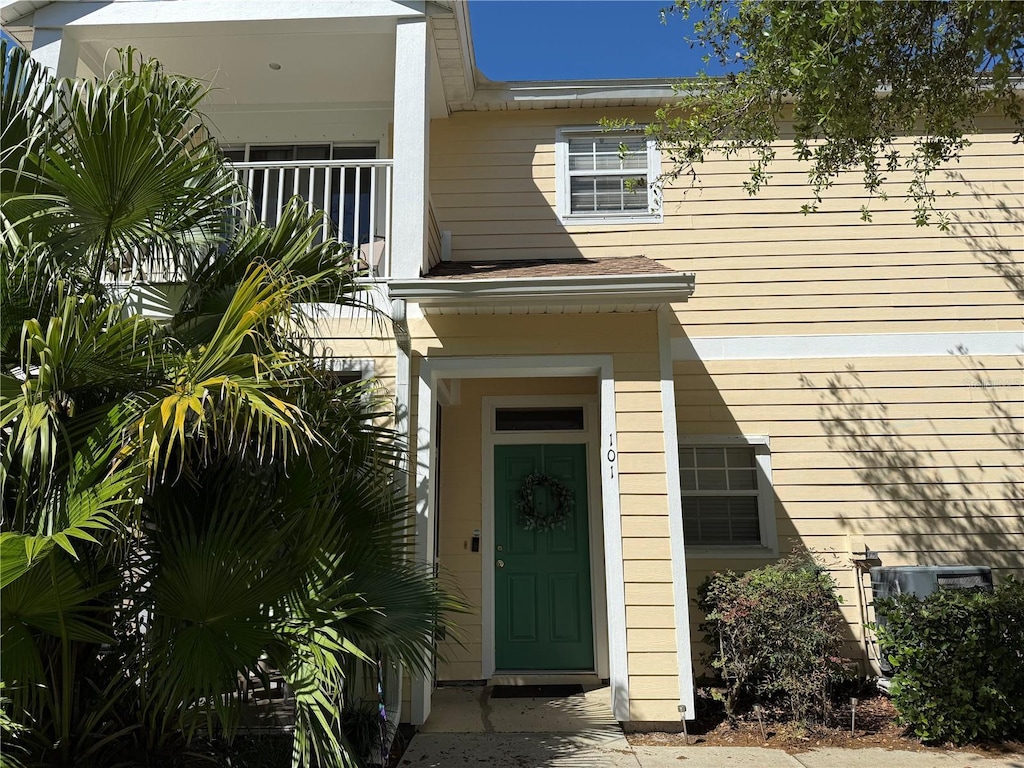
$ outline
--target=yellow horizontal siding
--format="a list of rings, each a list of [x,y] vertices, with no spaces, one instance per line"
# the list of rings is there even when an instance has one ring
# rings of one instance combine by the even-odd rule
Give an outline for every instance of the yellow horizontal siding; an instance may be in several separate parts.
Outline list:
[[[664,223],[633,224],[628,231],[612,223],[561,225],[552,206],[556,198],[555,180],[536,181],[493,178],[472,184],[476,192],[472,198],[465,193],[466,181],[450,182],[435,186],[434,198],[454,210],[446,224],[456,227],[460,236],[487,236],[528,233],[536,235],[559,236],[569,227],[580,233],[642,232],[646,238],[655,232],[677,232],[685,230],[730,230],[742,228],[758,231],[792,229],[787,239],[802,239],[799,235],[827,227],[848,228],[855,236],[872,237],[884,227],[889,230],[883,237],[914,236],[937,240],[949,236],[935,228],[915,233],[904,228],[915,226],[908,219],[913,210],[909,205],[875,211],[867,223],[861,217],[862,207],[869,201],[844,197],[837,205],[811,214],[800,213],[800,207],[807,199],[796,192],[789,197],[747,200],[688,198],[680,200],[667,199],[663,205]],[[965,222],[981,216],[1003,219],[1001,207],[1015,203],[1016,195],[1005,192],[993,194],[980,203],[970,198],[953,198],[942,208]],[[1004,172],[987,170],[978,174],[1004,176]],[[749,209],[741,213],[728,208]],[[730,179],[738,185],[741,178]]]
[[[666,516],[668,512],[668,498],[666,494],[620,494],[620,516],[624,519],[636,516]]]
[[[644,392],[618,392],[615,396],[615,405],[617,413],[646,412],[661,412],[661,391],[646,391]]]
[[[753,199],[743,189],[748,161],[711,157],[697,168],[700,187],[675,182],[664,190],[663,223],[560,225],[554,211],[556,190],[554,140],[559,124],[591,124],[610,114],[644,119],[644,110],[605,109],[457,115],[436,124],[432,137],[431,186],[440,217],[453,234],[454,258],[484,259],[607,257],[641,253],[672,268],[697,273],[697,291],[689,303],[677,308],[680,324],[706,335],[807,332],[809,325],[819,332],[1013,329],[1020,319],[1019,302],[987,262],[998,259],[1011,264],[1021,258],[1020,211],[1024,206],[1020,170],[1024,153],[1012,141],[1013,131],[997,118],[986,118],[951,176],[941,169],[933,178],[937,191],[949,186],[960,193],[938,201],[955,219],[950,233],[914,226],[911,204],[895,195],[889,201],[869,200],[857,173],[843,175],[827,193],[818,213],[804,216],[798,207],[810,198],[805,169],[782,145],[770,183]],[[910,176],[901,171],[891,175],[893,192],[900,192]],[[869,202],[874,220],[860,222],[860,208]]]
[[[620,474],[645,473],[654,473],[665,472],[665,459],[663,453],[653,451],[653,445],[656,441],[656,437],[652,437],[642,443],[642,450],[635,452],[631,452],[624,448],[620,439],[619,446],[618,469]]]
[[[678,677],[673,675],[629,675],[629,694],[631,700],[669,700],[678,699],[679,685]]]
[[[625,601],[627,605],[634,606],[648,605],[668,607],[670,608],[674,605],[673,588],[671,584],[659,583],[626,583],[625,588]]]
[[[950,466],[937,466],[929,463],[929,476],[937,482],[945,484],[969,484],[978,496],[982,496],[985,484],[1005,482],[1008,464],[1020,465],[1021,459],[1019,455],[1014,457],[1010,453],[1002,464],[978,464],[974,454],[966,454],[961,457],[961,464]],[[887,469],[881,456],[868,457],[867,461],[857,460],[856,466],[844,469],[822,468],[815,463],[813,485],[839,489],[840,494],[846,486],[872,488],[882,484],[876,478],[895,488],[914,484],[914,478],[909,475],[903,483],[888,482]],[[772,467],[776,485],[787,486],[807,481],[807,467],[791,466],[787,468]]]
[[[646,722],[659,723],[669,721],[678,721],[679,715],[676,707],[678,700],[669,700],[665,699],[652,701],[642,700],[635,700],[631,698],[629,705],[629,720],[636,722]]]
[[[671,556],[670,542],[667,536],[663,537],[635,538],[623,538],[623,561],[648,560],[661,560],[668,561]]]
[[[627,655],[627,665],[631,675],[638,676],[660,675],[666,671],[676,669],[677,657],[676,653],[632,652]]]
[[[903,238],[919,243],[933,241],[941,249],[953,236],[932,227],[921,232],[911,224],[909,229],[893,231],[895,226],[854,221],[842,226],[815,225],[813,218],[800,217],[801,224],[792,223],[782,227],[757,227],[749,216],[738,216],[732,225],[720,228],[710,228],[691,226],[676,228],[654,224],[633,226],[629,229],[587,232],[581,247],[637,247],[667,245],[675,247],[698,246],[713,246],[720,243],[756,244],[770,239],[776,249],[780,243],[808,242],[817,245],[825,238],[850,247],[850,242],[884,240],[892,250],[900,247]],[[548,232],[519,231],[479,234],[458,232],[458,250],[482,254],[490,247],[508,246],[509,235],[515,235],[515,246],[526,251],[550,248],[559,235]],[[1019,238],[1019,226],[1011,221],[989,223],[986,238]],[[467,205],[479,205],[488,201],[472,195],[459,203]],[[455,234],[453,230],[453,249],[455,245]],[[508,204],[515,204],[514,198]]]
[[[621,492],[625,494],[642,494],[646,493],[661,494],[665,492],[666,488],[664,471],[654,474],[622,474],[619,478],[619,487]],[[658,418],[661,419],[661,414],[657,414]]]
[[[970,397],[980,398],[986,390],[977,386],[978,391],[965,392],[965,388],[975,387],[975,382],[967,372],[951,372],[946,382],[934,382],[931,386],[923,387],[912,379],[903,381],[893,381],[891,374],[886,386],[871,386],[872,399],[888,406],[895,404],[906,406],[930,404],[947,404],[961,400],[966,393]],[[743,406],[760,405],[766,401],[765,391],[771,391],[770,401],[773,405],[781,407],[794,406],[806,406],[809,392],[820,393],[827,391],[823,385],[815,388],[788,388],[784,386],[767,387],[766,377],[761,377],[764,386],[754,390],[740,389],[729,391],[729,406]],[[718,390],[688,390],[686,381],[676,379],[676,387],[680,397],[684,397],[688,406],[722,404],[722,396]],[[974,399],[967,403],[985,403],[983,399]],[[1024,395],[1024,385],[1017,390]],[[879,380],[882,376],[876,375],[874,379]],[[947,413],[943,407],[943,415]]]
[[[621,522],[623,538],[669,538],[669,527],[667,517],[663,515],[633,515],[624,517]]]
[[[624,582],[629,583],[673,583],[673,577],[670,560],[648,560],[624,559],[623,567],[624,573]]]
[[[937,470],[960,469],[970,466],[987,468],[1011,466],[1022,461],[1020,452],[1011,448],[991,449],[991,435],[983,435],[973,447],[958,436],[940,437],[930,447],[916,440],[915,447],[918,451],[938,449],[942,452],[929,466]],[[793,451],[793,442],[800,438],[785,441],[789,451],[773,451],[773,468],[775,473],[794,471],[803,472],[806,466],[813,464],[818,471],[844,470],[854,466],[858,468],[883,468],[887,466],[886,456],[869,451],[844,453]]]
[[[626,612],[626,619],[627,627],[634,629],[650,628],[675,629],[675,615],[673,606],[666,606],[630,605],[627,601]]]
[[[679,433],[683,435],[753,433],[770,435],[779,551],[785,553],[795,546],[809,549],[830,568],[844,601],[842,611],[857,642],[862,631],[850,550],[868,546],[879,553],[885,565],[922,564],[972,564],[993,566],[998,577],[1024,574],[1024,523],[1014,487],[1024,476],[1020,436],[1024,431],[1024,379],[1020,357],[944,357],[678,362],[674,365]],[[756,568],[764,559],[688,559],[687,582],[691,600],[699,583],[713,570]],[[692,640],[699,643],[698,616],[691,621]],[[979,387],[978,375],[999,386]],[[864,576],[865,602],[871,600]]]
[[[635,628],[627,630],[627,649],[632,652],[676,652],[676,637],[674,629],[658,628]]]
[[[1024,536],[1024,523],[1019,513],[1009,504],[986,504],[984,500],[974,500],[970,503],[943,515],[943,510],[929,509],[930,514],[917,514],[903,506],[894,509],[903,525],[916,527],[929,536],[969,535],[976,537],[1001,537],[1016,550],[1022,547],[1012,539]],[[787,515],[779,521],[779,533],[785,536],[837,536],[837,519],[824,514],[820,517],[803,516],[790,510],[786,504]],[[893,521],[892,515],[864,514],[846,521],[842,534],[855,533],[861,534],[885,530]],[[987,507],[985,514],[967,514],[982,507]],[[997,503],[1003,499],[994,499]]]
[[[620,428],[618,444],[621,459],[625,453],[642,454],[661,454],[664,449],[664,442],[657,436],[647,432],[635,432],[626,429],[630,424],[622,424]]]

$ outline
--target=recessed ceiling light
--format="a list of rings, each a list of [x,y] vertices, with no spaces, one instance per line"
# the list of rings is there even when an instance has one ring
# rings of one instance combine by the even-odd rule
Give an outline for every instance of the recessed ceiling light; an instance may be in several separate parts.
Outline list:
[[[269,68],[275,71],[279,70],[282,68],[281,64],[280,64],[276,62],[270,62],[268,66],[269,66]]]

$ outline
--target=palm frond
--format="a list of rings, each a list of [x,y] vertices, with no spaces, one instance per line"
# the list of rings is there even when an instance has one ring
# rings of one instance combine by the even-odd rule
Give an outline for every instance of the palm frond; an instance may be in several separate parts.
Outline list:
[[[272,229],[256,223],[239,230],[226,252],[209,252],[193,274],[179,311],[172,322],[175,331],[193,343],[206,343],[212,334],[214,320],[226,311],[237,287],[255,267],[265,267],[268,279],[276,281],[285,291],[274,319],[278,332],[286,336],[293,325],[308,333],[307,320],[316,315],[316,308],[321,302],[361,308],[373,314],[371,304],[363,299],[364,289],[356,280],[350,250],[333,239],[322,240],[324,212],[310,212],[305,201],[295,197],[281,212],[278,224]]]
[[[104,417],[109,405],[96,408],[97,390],[115,395],[148,383],[154,376],[153,368],[160,358],[154,343],[157,332],[154,322],[140,317],[122,318],[119,305],[100,306],[93,296],[69,296],[63,299],[60,312],[49,319],[45,327],[35,318],[23,324],[18,367],[0,375],[0,429],[9,430],[0,467],[0,489],[6,489],[15,477],[18,483],[17,504],[19,512],[38,494],[43,505],[51,487],[68,471],[79,439]],[[39,520],[30,527],[40,532],[53,533],[56,522]],[[116,435],[105,435],[108,442]],[[80,418],[93,409],[88,418]],[[70,424],[77,424],[73,433]]]
[[[92,292],[99,292],[102,272],[112,267],[119,269],[155,254],[176,264],[188,263],[224,239],[226,223],[224,201],[239,197],[239,191],[196,107],[206,91],[197,80],[166,74],[155,60],[143,61],[130,49],[120,52],[121,66],[105,79],[47,83],[45,73],[11,59],[28,87],[4,91],[11,98],[7,110],[15,120],[10,134],[14,145],[3,171],[18,183],[5,186],[3,225],[9,247],[45,242],[51,252],[61,255],[59,274]]]
[[[197,354],[182,357],[177,371],[172,372],[173,382],[161,388],[162,396],[139,422],[138,442],[152,471],[167,476],[173,456],[180,456],[187,440],[232,446],[244,451],[253,444],[260,457],[278,456],[284,458],[319,439],[301,409],[291,402],[286,393],[297,386],[298,359],[263,342],[269,323],[287,300],[287,293],[264,266],[254,265],[237,288],[209,343],[199,348]]]

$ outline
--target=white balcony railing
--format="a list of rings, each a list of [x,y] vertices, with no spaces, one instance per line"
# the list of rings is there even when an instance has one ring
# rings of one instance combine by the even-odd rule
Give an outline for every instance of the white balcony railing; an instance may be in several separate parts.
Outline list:
[[[256,221],[275,227],[285,205],[296,195],[306,201],[311,210],[323,210],[326,214],[318,241],[332,237],[350,246],[359,277],[374,279],[388,278],[391,272],[390,234],[393,166],[391,160],[348,160],[343,161],[240,162],[233,165],[240,186],[248,191],[251,215]],[[136,282],[173,283],[183,280],[169,255],[157,252],[123,260],[122,269],[107,269],[102,279],[109,283],[132,283]]]
[[[290,199],[297,196],[305,200],[311,208],[324,211],[327,215],[323,222],[322,239],[332,237],[351,246],[358,270],[367,278],[389,278],[391,269],[390,242],[392,182],[392,160],[331,161],[247,162],[234,164],[240,184],[248,190],[254,214],[257,220],[269,226],[276,225],[280,212]]]

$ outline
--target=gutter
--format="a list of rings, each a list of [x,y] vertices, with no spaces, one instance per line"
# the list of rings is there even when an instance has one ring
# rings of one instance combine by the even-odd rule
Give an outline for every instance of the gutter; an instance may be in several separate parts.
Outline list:
[[[391,298],[413,301],[426,306],[500,304],[574,304],[599,302],[604,303],[639,303],[652,304],[687,301],[695,289],[695,273],[671,272],[672,273],[559,277],[532,277],[485,279],[451,279],[437,278],[393,279],[388,283]]]

